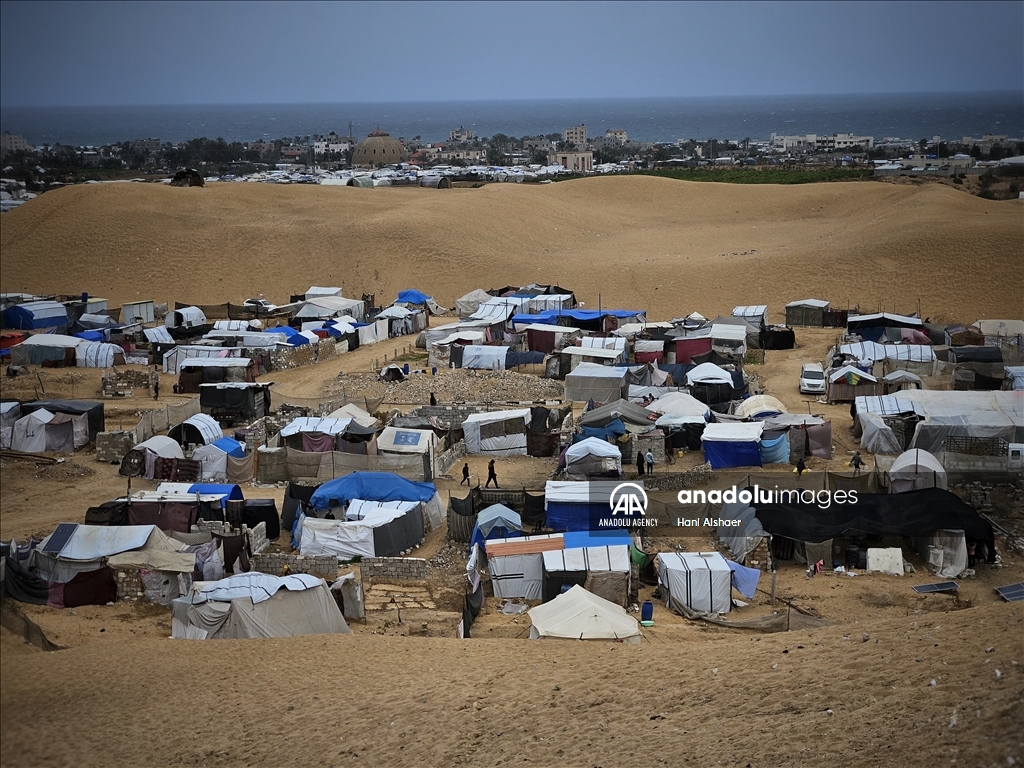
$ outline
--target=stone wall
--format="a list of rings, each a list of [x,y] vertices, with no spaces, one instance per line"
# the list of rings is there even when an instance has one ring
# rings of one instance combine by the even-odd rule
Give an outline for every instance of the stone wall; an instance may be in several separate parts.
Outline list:
[[[426,578],[427,561],[422,558],[375,557],[363,557],[359,564],[361,578],[363,582],[378,580],[422,581]]]
[[[290,574],[306,573],[329,580],[335,580],[338,570],[338,557],[333,555],[311,556],[304,556],[296,554],[278,553],[265,553],[252,556],[250,560],[252,570],[273,575],[283,575],[286,565]]]
[[[337,355],[347,351],[347,341],[343,341],[339,345],[334,338],[321,339],[317,345],[309,344],[296,347],[276,348],[270,352],[271,364],[274,370],[284,370],[312,364],[319,361],[332,359]]]
[[[131,396],[135,390],[144,390],[150,393],[157,374],[155,370],[148,369],[142,370],[129,368],[127,369],[117,369],[108,373],[103,373],[101,377],[101,396],[107,398]]]
[[[128,431],[120,432],[106,432],[98,433],[96,437],[96,449],[95,460],[108,463],[120,462],[123,458],[135,445],[135,433]]]
[[[117,587],[117,600],[142,600],[144,596],[144,587],[139,569],[135,568],[118,568],[113,570],[112,568]]]
[[[436,478],[447,473],[450,468],[460,459],[466,455],[466,446],[464,440],[460,440],[448,450],[435,454],[434,459],[433,476]]]

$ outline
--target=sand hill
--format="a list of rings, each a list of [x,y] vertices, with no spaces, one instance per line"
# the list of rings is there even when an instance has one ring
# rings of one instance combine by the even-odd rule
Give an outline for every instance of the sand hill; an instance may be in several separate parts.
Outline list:
[[[777,320],[786,301],[813,296],[874,312],[880,305],[906,312],[918,309],[936,319],[973,321],[979,317],[1021,316],[1024,289],[1024,222],[1021,202],[990,202],[940,185],[909,186],[869,182],[782,186],[751,186],[687,182],[645,177],[596,178],[550,185],[491,185],[475,190],[376,189],[252,184],[212,184],[202,189],[146,184],[81,185],[54,191],[4,216],[0,236],[0,290],[75,293],[85,290],[117,302],[142,298],[203,303],[236,302],[259,292],[280,303],[312,283],[344,285],[346,296],[375,291],[390,301],[401,288],[417,287],[447,304],[471,289],[539,281],[571,286],[588,306],[609,306],[647,308],[653,320],[698,310],[706,314],[726,311],[738,303],[768,303]]]

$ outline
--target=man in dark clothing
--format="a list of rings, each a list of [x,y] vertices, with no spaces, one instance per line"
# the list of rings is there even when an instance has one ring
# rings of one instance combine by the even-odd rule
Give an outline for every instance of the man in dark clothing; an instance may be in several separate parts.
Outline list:
[[[435,393],[431,392],[430,397],[430,401],[429,401],[431,406],[435,406],[437,405],[437,401]]]
[[[850,412],[851,417],[855,423],[856,421],[857,409],[855,400],[851,403]]]
[[[499,488],[495,467],[495,463],[494,459],[491,459],[488,464],[488,475],[485,487],[489,487],[493,480],[495,488]]]
[[[805,462],[804,457],[800,457],[796,465],[796,472],[799,479],[806,470],[806,466]]]
[[[467,462],[462,469],[462,480],[459,484],[465,483],[468,487],[470,484],[470,470]]]
[[[160,387],[159,376],[156,376],[154,379],[153,389],[154,395],[154,400],[158,400],[159,398]]]
[[[642,452],[638,451],[636,460],[636,464],[638,472],[638,476],[643,476],[645,469],[645,464],[646,464],[644,455]]]
[[[850,465],[854,471],[854,476],[859,476],[864,463],[862,459],[859,451],[856,451],[853,456],[851,460]]]

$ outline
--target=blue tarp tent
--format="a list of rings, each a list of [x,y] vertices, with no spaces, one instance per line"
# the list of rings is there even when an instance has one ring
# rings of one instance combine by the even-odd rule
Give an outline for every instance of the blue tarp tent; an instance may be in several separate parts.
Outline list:
[[[21,330],[35,330],[60,327],[67,325],[68,321],[67,311],[63,304],[55,301],[37,301],[11,306],[5,312],[5,322],[7,328]]]
[[[701,437],[705,460],[710,463],[714,470],[748,466],[762,466],[760,445],[763,428],[762,422],[732,422],[730,423],[711,423],[706,426]]]
[[[599,427],[594,427],[582,426],[582,435],[577,435],[573,441],[574,443],[590,437],[596,437],[611,442],[616,442],[619,437],[626,434],[627,431],[621,419],[616,419],[603,426]]]
[[[395,303],[401,303],[417,305],[425,305],[427,301],[433,298],[415,289],[409,289],[399,292]]]
[[[95,342],[102,342],[106,341],[106,336],[103,332],[95,330],[89,330],[72,334],[76,337]]]
[[[572,549],[597,546],[632,545],[632,540],[629,534],[619,530],[603,530],[593,531],[587,530],[585,531],[570,531],[563,534],[563,541],[564,549]]]
[[[646,310],[622,310],[618,309],[596,310],[564,309],[555,309],[533,314],[517,313],[512,316],[512,322],[516,324],[525,323],[556,324],[559,318],[568,318],[577,322],[596,321],[603,317],[609,316],[623,319],[646,315]]]
[[[287,344],[294,346],[299,346],[309,344],[310,340],[298,331],[287,326],[280,326],[264,330],[265,333],[271,333],[283,335]]]
[[[521,536],[522,524],[520,515],[502,504],[494,504],[482,510],[479,514],[471,536],[470,549],[477,543],[483,548],[485,540],[501,538],[511,538]]]
[[[337,504],[331,502],[343,503],[356,499],[371,501],[413,501],[428,502],[438,493],[433,483],[411,481],[392,473],[380,472],[356,472],[346,476],[327,481],[314,492],[310,499],[310,504],[316,509],[328,509]]]
[[[762,465],[776,463],[788,463],[790,455],[790,447],[788,437],[788,433],[784,433],[772,438],[764,438],[759,442],[760,458]]]
[[[197,483],[191,485],[188,490],[188,493],[198,493],[204,495],[221,495],[221,506],[226,507],[226,501],[244,501],[243,491],[238,484],[225,484]]]
[[[235,458],[245,458],[245,451],[239,441],[229,437],[225,437],[213,442],[212,444],[229,455]]]

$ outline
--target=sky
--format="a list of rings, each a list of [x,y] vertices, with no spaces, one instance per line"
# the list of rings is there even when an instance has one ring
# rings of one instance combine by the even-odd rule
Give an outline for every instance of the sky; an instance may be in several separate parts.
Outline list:
[[[355,3],[243,2],[5,2],[0,3],[0,106],[72,106],[168,104],[252,104],[629,97],[661,97],[993,91],[1024,91],[1024,2],[727,2],[717,3],[583,2],[359,2]]]

